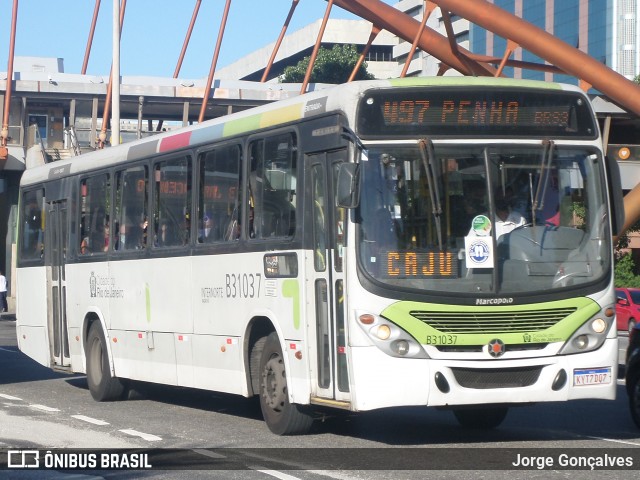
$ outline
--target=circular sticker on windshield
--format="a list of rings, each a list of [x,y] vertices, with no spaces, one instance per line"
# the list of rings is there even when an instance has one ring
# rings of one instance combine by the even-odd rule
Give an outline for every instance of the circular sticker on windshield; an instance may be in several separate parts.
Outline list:
[[[472,221],[472,229],[477,235],[481,236],[485,236],[490,235],[491,229],[491,222],[489,218],[485,215],[479,215],[474,217]]]

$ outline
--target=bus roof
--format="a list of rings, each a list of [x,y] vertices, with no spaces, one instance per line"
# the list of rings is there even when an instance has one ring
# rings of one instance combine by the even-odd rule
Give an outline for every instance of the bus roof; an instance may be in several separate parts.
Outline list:
[[[163,153],[220,140],[279,125],[285,125],[292,122],[330,112],[343,112],[350,116],[354,115],[357,104],[362,92],[374,88],[415,87],[425,86],[444,87],[521,87],[552,90],[583,91],[572,85],[541,81],[486,77],[452,76],[448,77],[415,77],[381,80],[360,81],[348,83],[268,104],[214,119],[195,125],[167,132],[113,147],[110,147],[67,159],[28,169],[24,173],[21,180],[21,186],[42,182],[52,177],[51,170],[56,171],[57,178],[147,157],[154,154]]]

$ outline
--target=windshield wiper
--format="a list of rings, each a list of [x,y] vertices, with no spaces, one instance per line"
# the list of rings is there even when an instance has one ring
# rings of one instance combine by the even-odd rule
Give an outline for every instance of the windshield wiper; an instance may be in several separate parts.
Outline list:
[[[431,140],[425,139],[419,139],[418,144],[420,153],[427,179],[432,208],[432,213],[434,217],[435,221],[439,250],[443,250],[442,231],[441,221],[442,209],[438,187],[437,178],[435,154]]]
[[[551,170],[551,163],[553,158],[554,142],[551,140],[543,140],[543,148],[537,188],[532,204],[532,221],[535,226],[536,211],[541,211],[544,207],[544,199],[546,194],[546,190]]]

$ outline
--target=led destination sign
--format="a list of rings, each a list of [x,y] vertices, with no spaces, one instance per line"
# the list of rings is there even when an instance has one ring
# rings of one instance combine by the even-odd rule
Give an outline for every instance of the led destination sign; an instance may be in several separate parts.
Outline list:
[[[597,130],[587,102],[583,97],[571,92],[485,88],[479,90],[461,89],[439,89],[382,90],[370,92],[361,100],[358,123],[359,133],[363,136],[423,136],[427,135],[484,136],[512,136],[525,137],[530,136],[573,137],[594,138]]]
[[[459,274],[459,269],[457,252],[423,251],[393,251],[387,251],[382,253],[383,267],[382,275],[387,278],[457,278]]]

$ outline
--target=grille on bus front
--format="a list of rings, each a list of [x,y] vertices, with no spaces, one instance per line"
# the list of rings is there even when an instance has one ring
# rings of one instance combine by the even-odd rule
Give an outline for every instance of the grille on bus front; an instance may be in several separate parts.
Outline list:
[[[410,311],[412,316],[441,332],[462,334],[469,333],[507,333],[545,330],[553,326],[577,310],[576,308],[559,308],[557,309],[533,310],[510,312],[446,312],[424,311]]]
[[[526,387],[534,384],[538,379],[542,369],[541,365],[540,366],[524,367],[504,369],[481,369],[459,368],[452,368],[456,380],[462,387],[478,389],[507,388],[513,388]]]

